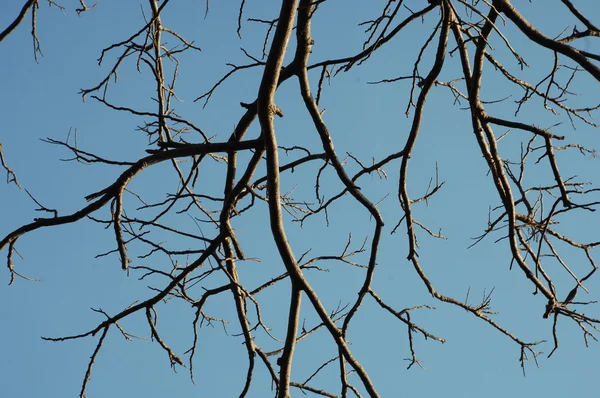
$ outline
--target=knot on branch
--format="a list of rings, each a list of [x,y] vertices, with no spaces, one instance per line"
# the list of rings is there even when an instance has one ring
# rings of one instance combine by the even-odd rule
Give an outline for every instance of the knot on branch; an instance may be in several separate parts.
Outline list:
[[[557,301],[554,299],[550,299],[547,304],[546,307],[545,314],[544,312],[543,318],[546,319],[553,313],[558,305]]]
[[[284,117],[284,113],[283,112],[278,106],[274,104],[271,104],[270,103],[268,112],[270,117],[274,117],[276,115],[280,117]]]
[[[250,103],[240,102],[240,106],[247,110],[256,109],[256,101],[252,103]]]

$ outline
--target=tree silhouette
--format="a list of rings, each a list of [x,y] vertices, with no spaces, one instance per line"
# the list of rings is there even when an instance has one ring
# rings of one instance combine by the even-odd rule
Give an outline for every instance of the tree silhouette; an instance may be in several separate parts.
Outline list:
[[[432,269],[446,265],[428,263],[426,251],[446,249],[441,229],[479,214],[452,215],[455,202],[489,198],[489,218],[475,220],[484,228],[472,245],[493,243],[509,255],[512,274],[528,282],[541,317],[551,319],[550,356],[559,346],[559,321],[570,320],[579,327],[585,339],[594,338],[600,320],[587,310],[589,288],[597,268],[593,256],[598,236],[581,236],[573,225],[589,221],[600,202],[596,185],[573,175],[586,175],[590,170],[560,172],[578,152],[589,159],[597,154],[580,141],[575,128],[599,127],[593,116],[600,106],[593,94],[600,78],[600,54],[590,49],[590,41],[600,36],[600,29],[570,0],[562,0],[565,24],[545,33],[523,15],[546,7],[543,1],[527,4],[505,0],[389,0],[368,5],[372,12],[361,25],[364,42],[356,43],[354,33],[336,32],[356,52],[337,57],[336,44],[314,32],[322,26],[336,22],[338,8],[352,6],[325,0],[282,0],[276,18],[247,17],[245,0],[233,8],[245,63],[229,63],[215,81],[200,72],[181,83],[178,78],[190,60],[203,56],[201,41],[219,40],[217,33],[211,38],[182,37],[177,21],[164,22],[172,1],[149,0],[141,25],[100,51],[98,62],[108,73],[80,95],[118,113],[128,113],[138,119],[138,130],[149,138],[142,157],[132,148],[127,160],[115,160],[108,151],[119,142],[99,149],[80,147],[76,128],[63,140],[48,138],[46,143],[63,147],[72,161],[95,166],[110,165],[112,182],[85,196],[87,204],[69,214],[43,205],[43,194],[33,195],[0,147],[0,159],[8,180],[30,197],[44,215],[3,234],[0,247],[6,253],[10,283],[30,277],[16,258],[21,239],[38,231],[72,223],[71,228],[90,228],[89,222],[113,237],[113,248],[98,255],[122,267],[125,275],[152,282],[151,292],[115,314],[96,308],[103,318],[83,333],[43,339],[55,341],[89,338],[97,341],[82,382],[81,397],[85,395],[92,369],[109,333],[119,333],[131,340],[125,321],[141,313],[147,325],[147,335],[165,351],[172,367],[187,367],[192,378],[202,326],[217,324],[236,331],[231,337],[247,355],[247,373],[239,396],[248,396],[255,373],[267,371],[279,397],[290,397],[293,389],[325,397],[380,396],[367,368],[355,356],[348,334],[361,323],[366,302],[381,309],[369,322],[389,316],[407,327],[408,367],[420,364],[414,342],[421,338],[444,343],[443,331],[431,332],[417,318],[436,301],[463,309],[517,345],[523,370],[528,359],[537,360],[541,341],[529,340],[505,326],[492,309],[492,289],[474,302],[468,280],[460,296],[445,293],[444,280],[431,277]],[[453,134],[454,120],[463,120],[460,134],[468,131],[472,147],[448,149],[457,163],[472,162],[469,167],[485,177],[485,183],[464,184],[453,194],[445,194],[446,186],[467,178],[450,165],[424,158],[434,171],[430,180],[423,180],[420,160],[428,151],[418,148],[424,134],[434,141]],[[397,290],[377,287],[382,251],[393,251],[394,267],[413,267],[412,281],[433,298],[405,308],[395,306]],[[211,102],[226,85],[243,81],[256,86],[254,98],[227,98],[233,132],[205,128],[197,112],[211,112]],[[177,352],[162,335],[157,313],[169,311],[176,302],[186,303],[193,313],[192,338],[185,353]],[[374,124],[357,139],[336,127],[338,118],[361,118],[377,112],[377,97],[390,88],[395,90],[394,141],[389,138],[390,123]],[[152,93],[154,112],[110,94],[119,72],[138,68]],[[312,375],[302,382],[291,376],[298,344],[308,351],[316,335],[326,335],[338,355],[314,366]],[[358,112],[346,112],[335,104],[347,95],[336,81],[368,67],[367,97]],[[39,0],[28,0],[15,20],[0,35],[6,42],[30,13],[35,61],[43,49],[36,29]],[[195,97],[195,111],[181,112],[176,88],[194,81],[209,88]],[[324,390],[310,381],[319,373],[337,374],[339,390]],[[290,303],[287,315],[270,321],[269,307],[275,301]],[[161,169],[161,178],[132,188],[141,174]],[[76,13],[92,19],[97,9],[82,2]],[[428,119],[443,119],[444,131],[424,127]],[[389,66],[392,51],[403,62]],[[208,304],[218,298],[220,305],[207,311]],[[211,19],[211,2],[206,2],[206,18]],[[268,235],[260,224],[271,227]]]

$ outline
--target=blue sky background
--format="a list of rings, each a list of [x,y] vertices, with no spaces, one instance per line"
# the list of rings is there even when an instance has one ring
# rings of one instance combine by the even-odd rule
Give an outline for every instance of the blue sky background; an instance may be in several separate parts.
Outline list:
[[[0,107],[3,119],[0,137],[6,159],[22,183],[41,203],[66,215],[86,205],[84,196],[107,186],[121,171],[115,167],[60,162],[69,155],[64,149],[41,142],[42,138],[65,139],[70,129],[77,128],[80,147],[110,158],[133,161],[144,155],[148,139],[136,129],[143,119],[110,110],[90,98],[82,103],[78,89],[95,86],[108,72],[116,52],[99,68],[96,62],[102,48],[128,37],[143,24],[141,8],[149,15],[147,3],[106,1],[78,18],[74,11],[79,2],[65,0],[67,16],[41,3],[37,27],[44,54],[39,65],[34,62],[28,21],[0,45]],[[399,162],[387,166],[388,181],[365,175],[358,183],[374,203],[391,194],[380,206],[387,220],[374,286],[380,297],[397,309],[428,303],[438,309],[416,311],[410,319],[448,341],[444,345],[415,337],[416,351],[425,368],[406,369],[409,352],[406,328],[368,298],[349,331],[352,351],[369,372],[382,397],[410,396],[495,397],[532,395],[554,397],[593,394],[598,366],[598,346],[594,341],[587,350],[577,326],[564,320],[559,325],[560,348],[550,360],[540,356],[541,369],[529,362],[525,378],[519,364],[519,346],[468,313],[432,299],[408,262],[405,229],[389,235],[401,215],[395,194]],[[14,259],[19,272],[44,282],[17,281],[13,286],[0,288],[0,390],[5,397],[76,397],[97,338],[58,343],[44,342],[39,337],[77,334],[93,328],[103,319],[90,306],[115,314],[134,301],[152,296],[147,285],[161,287],[160,279],[138,281],[135,271],[128,277],[121,270],[117,255],[95,259],[95,254],[114,249],[113,233],[89,221],[38,231],[21,238],[16,246],[25,259]],[[466,249],[487,225],[488,208],[499,203],[471,130],[468,112],[453,104],[447,88],[435,87],[427,102],[421,135],[411,159],[409,189],[413,198],[424,194],[437,162],[445,187],[426,205],[414,206],[416,217],[435,231],[441,228],[448,241],[438,241],[420,234],[420,262],[440,292],[463,300],[470,286],[473,301],[494,287],[493,310],[500,312],[494,319],[525,341],[552,340],[550,320],[541,319],[545,304],[517,268],[510,271],[506,242],[493,244],[497,234],[471,249]],[[155,343],[142,340],[127,341],[112,328],[98,358],[87,392],[87,397],[238,396],[243,384],[247,360],[231,309],[230,295],[209,300],[207,313],[231,319],[228,337],[220,326],[202,328],[195,362],[196,386],[190,382],[187,368],[172,372],[165,352]],[[162,22],[202,48],[202,52],[183,54],[177,94],[185,102],[175,105],[179,113],[222,141],[228,137],[243,110],[238,104],[255,100],[261,70],[241,72],[218,89],[205,109],[196,99],[226,72],[225,62],[246,63],[240,47],[259,57],[266,27],[245,22],[241,41],[236,34],[238,3],[212,1],[207,19],[203,1],[173,2],[166,7]],[[364,64],[334,78],[325,90],[322,105],[338,153],[350,152],[367,163],[403,146],[410,120],[405,117],[408,82],[374,86],[366,83],[410,73],[414,56],[439,18],[435,12],[408,29]],[[329,228],[321,215],[309,219],[302,228],[288,218],[287,231],[297,256],[312,248],[311,256],[340,253],[351,231],[355,245],[372,236],[373,221],[348,197],[331,208]],[[357,23],[376,17],[384,2],[330,1],[321,6],[313,22],[314,49],[312,62],[350,55],[359,51],[365,36]],[[234,223],[248,255],[263,261],[240,263],[240,277],[250,289],[283,271],[270,237],[266,206],[262,204]],[[277,93],[277,103],[287,115],[276,123],[280,145],[304,145],[319,149],[318,140],[300,100],[296,81],[290,78]],[[306,273],[329,311],[354,299],[364,271],[337,263],[323,263],[330,273]],[[139,73],[131,61],[122,66],[117,84],[110,85],[109,98],[116,104],[154,112],[152,79],[147,69]],[[191,344],[193,312],[189,305],[175,301],[157,306],[161,336],[182,357]],[[39,216],[27,194],[13,185],[1,184],[0,236]],[[320,332],[298,345],[292,378],[305,380],[323,361],[338,355],[327,334]],[[565,10],[559,1],[514,1],[515,5],[548,36],[556,36],[563,30]],[[129,187],[150,200],[160,201],[177,187],[172,170],[164,164],[142,172]],[[258,295],[266,322],[282,340],[288,305],[288,284]],[[521,75],[533,79],[549,72],[550,54],[530,46],[509,24],[504,33],[532,66]],[[597,176],[599,160],[573,152],[558,154],[562,173],[586,181]],[[561,230],[587,241],[598,240],[598,216],[581,212],[578,219],[562,220]],[[298,198],[311,198],[317,164],[284,176],[282,191],[294,188]],[[598,131],[577,122],[575,131],[566,123],[552,131],[569,136],[566,141],[599,148]],[[201,172],[202,193],[221,193],[224,168],[214,163]],[[278,1],[247,1],[245,17],[272,19],[278,15]],[[483,85],[491,100],[518,94],[492,73]],[[271,396],[270,381],[262,363],[258,359],[251,397]],[[337,364],[314,379],[314,386],[338,392]],[[515,131],[499,144],[506,156],[518,156],[524,133]],[[127,332],[148,338],[149,329],[142,313],[122,323]],[[553,124],[550,114],[531,104],[522,111],[522,120]],[[573,88],[593,104],[598,82],[583,78]],[[6,27],[22,4],[0,2],[0,27]],[[567,274],[553,263],[557,286],[564,296],[572,286]],[[582,254],[562,248],[580,276],[587,271]],[[550,177],[544,167],[532,165],[528,181],[548,182]],[[516,106],[511,101],[488,108],[500,116],[511,117]],[[331,195],[341,187],[330,171],[324,178],[324,192]],[[440,79],[455,77],[458,58],[449,59]],[[496,38],[493,43],[508,68],[518,70]],[[134,263],[170,267],[167,258],[158,256]],[[592,20],[600,10],[594,2],[578,1]],[[310,327],[317,319],[305,300],[302,315]],[[188,231],[197,228],[188,216],[172,219]],[[279,348],[258,332],[256,341],[266,350]],[[171,247],[186,249],[191,243],[170,238]],[[594,278],[586,285],[594,297],[600,286]],[[216,233],[209,225],[202,225],[202,233],[209,237]],[[413,0],[406,3],[415,11],[426,2]],[[586,41],[582,46],[597,53],[600,46]],[[425,74],[432,58],[426,57],[420,70]],[[136,199],[128,195],[125,205],[137,207]],[[545,342],[539,350],[549,353],[553,345]],[[144,253],[145,248],[132,247],[132,255]],[[258,125],[252,125],[251,137],[258,135]],[[359,169],[349,161],[348,170],[355,172]],[[220,286],[217,279],[204,288]],[[318,72],[310,75],[316,85]]]

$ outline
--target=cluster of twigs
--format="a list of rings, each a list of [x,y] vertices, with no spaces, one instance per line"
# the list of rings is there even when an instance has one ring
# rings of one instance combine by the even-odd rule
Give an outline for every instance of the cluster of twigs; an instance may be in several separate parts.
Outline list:
[[[377,205],[359,185],[361,177],[369,174],[387,178],[384,168],[398,167],[400,176],[396,190],[401,219],[388,233],[404,229],[407,234],[407,259],[433,298],[462,308],[512,340],[520,347],[522,366],[528,358],[537,360],[536,342],[525,341],[498,323],[493,316],[490,293],[474,304],[445,295],[432,283],[419,256],[418,236],[422,233],[444,239],[415,217],[414,207],[431,199],[444,185],[437,178],[423,197],[412,197],[407,186],[412,153],[418,140],[427,99],[434,88],[445,87],[470,113],[473,135],[484,158],[499,200],[479,241],[494,233],[510,252],[513,263],[545,299],[544,318],[553,318],[554,351],[558,346],[557,323],[562,318],[576,322],[586,338],[593,338],[600,321],[580,310],[591,301],[577,301],[578,293],[588,292],[585,284],[597,271],[592,251],[600,241],[578,242],[558,229],[559,219],[596,211],[598,187],[561,175],[556,151],[573,150],[595,155],[593,151],[576,144],[557,146],[566,136],[553,133],[549,124],[540,126],[517,119],[527,101],[543,106],[550,116],[566,115],[573,125],[578,122],[597,128],[593,115],[600,105],[571,105],[573,83],[580,74],[596,84],[600,81],[600,55],[577,48],[579,40],[600,36],[600,30],[568,0],[561,1],[577,23],[573,30],[552,38],[543,34],[524,18],[509,0],[427,0],[418,11],[409,9],[403,0],[389,0],[373,20],[364,22],[366,37],[361,51],[343,58],[313,61],[311,21],[320,8],[339,6],[324,0],[282,0],[279,16],[271,20],[252,18],[248,21],[268,26],[261,60],[244,51],[251,63],[234,66],[204,94],[197,97],[206,106],[221,84],[247,69],[261,68],[262,80],[254,103],[241,103],[244,111],[230,137],[212,137],[173,109],[179,65],[178,54],[201,49],[162,24],[161,14],[170,1],[148,0],[151,12],[142,27],[129,37],[102,50],[98,61],[101,65],[107,53],[119,52],[107,76],[95,86],[80,92],[114,110],[138,115],[145,123],[139,128],[150,138],[146,156],[133,161],[115,161],[79,148],[75,140],[47,141],[65,147],[78,162],[116,165],[124,169],[111,185],[87,196],[88,205],[71,214],[61,215],[40,205],[41,210],[54,212],[54,216],[38,218],[9,233],[0,242],[0,250],[6,249],[11,284],[20,275],[12,262],[19,238],[36,230],[90,219],[113,230],[115,249],[102,255],[118,253],[122,269],[164,282],[151,298],[138,302],[113,315],[97,310],[106,318],[84,334],[46,339],[56,341],[99,336],[80,391],[83,398],[93,365],[111,328],[131,338],[120,323],[136,312],[145,313],[151,337],[166,353],[173,368],[187,363],[160,337],[156,304],[171,297],[190,303],[194,311],[193,338],[187,361],[191,376],[201,325],[228,320],[207,314],[206,303],[217,295],[230,294],[248,359],[247,374],[241,396],[247,396],[258,361],[268,370],[280,398],[288,397],[292,387],[326,397],[357,395],[380,396],[368,373],[353,354],[346,338],[365,300],[371,300],[408,327],[409,367],[419,363],[413,342],[417,335],[440,342],[446,341],[414,322],[412,314],[428,305],[396,310],[372,287],[386,221]],[[380,48],[395,40],[402,42],[404,30],[426,18],[437,20],[431,32],[424,29],[424,43],[410,74],[381,80],[376,83],[410,82],[406,111],[411,120],[404,144],[366,166],[353,154],[341,159],[319,105],[327,80],[371,60]],[[370,238],[356,249],[350,236],[342,252],[310,258],[294,253],[287,236],[285,211],[301,224],[316,214],[327,214],[343,197],[356,201],[370,217]],[[251,289],[237,273],[240,263],[249,260],[233,225],[243,225],[246,213],[263,203],[282,266],[278,275]],[[274,99],[280,83],[297,78],[300,96],[320,144],[314,148],[279,146],[274,117],[285,117]],[[363,280],[352,303],[332,311],[327,309],[305,275],[309,270],[324,271],[324,261],[334,261],[363,270]],[[112,78],[133,58],[137,68],[149,68],[156,88],[156,112],[145,112],[113,103],[107,94]],[[322,364],[303,382],[293,381],[291,371],[296,345],[318,330],[326,330],[339,354]],[[178,188],[159,203],[149,203],[127,187],[140,172],[161,163],[169,163],[178,177]],[[549,52],[555,58],[549,73],[536,83],[518,76],[527,63],[503,33],[508,27],[521,33],[523,39]],[[263,322],[259,294],[277,284],[288,283],[290,304],[284,341]],[[522,94],[512,118],[492,112],[490,103],[482,99],[484,67]],[[289,172],[315,164],[319,167],[314,180],[316,201],[295,198],[293,193],[282,193],[281,180],[294,177]],[[222,196],[212,196],[196,185],[203,164],[216,161],[226,169]],[[315,375],[334,362],[339,363],[340,393],[320,389],[310,384]],[[498,142],[507,128],[525,136],[519,160],[511,160],[499,150]],[[195,220],[214,226],[216,233],[210,237],[177,227],[172,214],[200,214]],[[35,28],[38,0],[29,0],[15,20],[0,36],[2,42],[32,10],[34,54],[42,54]],[[140,260],[160,253],[171,260],[167,266],[134,265],[127,248],[136,244],[149,249]],[[532,185],[524,178],[529,163],[545,163],[554,183],[546,186]],[[154,229],[194,243],[192,249],[176,249],[151,238]],[[326,170],[335,175],[342,188],[337,194],[324,194],[320,182]],[[299,321],[302,299],[318,315],[318,322],[309,329]],[[589,263],[574,265],[561,255],[560,247],[566,246],[582,251]],[[546,267],[550,260],[559,264],[572,280],[570,289],[557,289],[555,281],[563,271]],[[265,351],[256,336],[263,332],[280,344],[279,350]],[[20,187],[15,172],[8,167],[0,145],[0,160],[9,181]],[[442,71],[451,64],[458,65],[459,74],[448,81],[441,80]],[[136,209],[125,207],[124,196],[129,192],[144,204]],[[290,41],[295,41],[295,52],[290,62],[283,64]],[[313,69],[318,70],[316,95],[310,89]],[[104,208],[110,209],[110,219],[102,220],[94,214]],[[288,164],[279,160],[282,152],[298,155]],[[244,1],[240,2],[238,34],[242,33]],[[260,135],[247,137],[251,124],[260,125]],[[360,169],[353,175],[345,160],[350,158]],[[176,39],[176,47],[166,47],[164,35]],[[516,71],[500,58],[507,56],[518,66]],[[82,2],[78,13],[92,9]],[[266,176],[256,175],[265,166]],[[366,258],[365,265],[355,258]]]

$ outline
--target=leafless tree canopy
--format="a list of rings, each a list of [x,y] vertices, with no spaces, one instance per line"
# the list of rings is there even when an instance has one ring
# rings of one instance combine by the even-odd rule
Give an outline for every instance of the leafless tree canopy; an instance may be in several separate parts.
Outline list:
[[[376,316],[394,318],[408,329],[409,367],[419,363],[414,343],[422,338],[444,343],[443,330],[431,331],[418,321],[420,313],[434,308],[426,304],[399,309],[390,303],[396,292],[376,290],[379,264],[378,253],[393,244],[399,257],[393,266],[414,268],[413,279],[444,308],[459,307],[519,347],[521,366],[541,353],[539,342],[506,328],[493,312],[491,292],[479,299],[446,295],[443,282],[429,277],[435,265],[421,259],[422,250],[441,250],[443,219],[431,225],[421,219],[431,207],[445,206],[435,200],[459,176],[436,166],[426,191],[411,188],[417,147],[423,134],[449,134],[422,130],[423,121],[434,116],[432,97],[448,102],[454,114],[470,117],[472,137],[484,161],[476,165],[491,184],[471,189],[492,189],[495,196],[476,242],[494,241],[510,254],[512,273],[530,283],[541,317],[546,318],[553,337],[546,355],[558,349],[561,322],[576,322],[585,339],[594,339],[600,322],[587,286],[596,274],[594,252],[599,236],[578,237],[562,225],[589,217],[599,205],[598,188],[591,182],[561,173],[561,160],[573,156],[595,157],[596,153],[576,140],[575,128],[599,127],[593,116],[600,106],[597,96],[581,95],[573,87],[598,87],[600,54],[591,52],[587,43],[600,37],[600,28],[572,0],[560,0],[566,20],[558,37],[549,37],[525,18],[517,0],[483,0],[373,1],[371,15],[365,16],[363,49],[340,58],[324,56],[312,25],[328,22],[318,16],[348,5],[330,0],[282,0],[277,18],[246,15],[244,0],[232,12],[241,39],[249,29],[258,29],[265,34],[252,48],[263,50],[255,54],[242,47],[246,63],[225,65],[221,79],[205,83],[207,90],[196,95],[197,112],[210,112],[211,100],[231,81],[250,72],[261,78],[254,98],[231,98],[240,106],[231,115],[233,132],[207,133],[195,115],[178,114],[177,79],[184,58],[202,57],[200,38],[184,37],[160,18],[170,7],[169,0],[149,0],[141,25],[131,28],[132,35],[99,50],[99,63],[107,72],[105,78],[80,91],[83,98],[140,118],[140,131],[149,137],[145,157],[114,161],[109,154],[78,146],[74,130],[66,140],[47,139],[47,143],[63,147],[75,162],[112,165],[115,181],[86,196],[88,204],[70,215],[44,206],[42,197],[30,195],[44,215],[12,231],[4,231],[0,246],[6,255],[10,282],[35,276],[24,273],[16,259],[21,239],[39,230],[91,220],[114,237],[114,249],[99,255],[113,259],[125,273],[151,282],[152,293],[114,314],[99,310],[102,319],[83,334],[45,338],[54,341],[88,338],[98,341],[82,383],[82,398],[107,333],[120,333],[129,338],[126,319],[142,314],[147,323],[149,337],[165,351],[172,367],[186,367],[193,379],[201,326],[220,323],[241,333],[233,338],[247,354],[247,375],[240,396],[247,396],[257,372],[269,372],[278,397],[290,397],[294,389],[327,397],[380,396],[366,369],[356,358],[347,337],[368,301],[382,309]],[[393,86],[405,122],[394,133],[403,143],[384,147],[387,153],[371,157],[335,150],[344,135],[334,130],[323,105],[335,89],[334,80],[374,62],[386,62],[382,52],[391,45],[399,52],[407,43],[419,43],[418,52],[405,58],[396,75],[374,77],[371,93]],[[294,380],[291,375],[296,347],[309,346],[316,333],[325,333],[338,355],[315,366],[313,376],[326,369],[337,369],[339,390],[324,391],[307,380]],[[142,111],[109,95],[119,70],[141,68],[154,92],[155,112]],[[173,301],[187,302],[194,315],[188,352],[177,352],[161,335],[158,311],[168,311]],[[344,216],[360,226],[363,236],[345,232],[345,246],[329,245],[329,253],[299,252],[329,233],[330,214],[342,203],[355,209]],[[328,271],[337,273],[340,284],[345,272],[360,272],[361,281],[336,309],[312,285]],[[129,186],[141,172],[162,164],[171,167],[173,180],[151,186],[163,199],[149,199]],[[44,1],[28,0],[13,22],[0,33],[0,43],[30,18],[35,60],[43,51],[36,29],[36,11]],[[256,265],[267,253],[256,253],[247,242],[257,219],[269,222],[271,247],[279,261]],[[287,318],[271,329],[266,317],[264,296],[290,302]],[[296,137],[279,128],[289,114],[303,115],[312,127]],[[0,159],[8,181],[23,190],[7,155],[0,145]],[[267,267],[261,282],[243,280],[237,270],[246,267]],[[207,304],[221,295],[230,304],[222,313],[207,312]],[[204,172],[220,176],[222,185],[206,187]],[[91,18],[96,10],[82,1],[77,13]],[[536,48],[548,58],[529,59],[523,48]],[[491,82],[499,82],[506,92],[486,92]],[[535,121],[526,111],[540,108],[546,115]],[[543,9],[545,1],[536,0],[526,7]],[[368,133],[376,140],[382,126],[374,126]],[[371,190],[382,183],[390,196]],[[289,94],[278,101],[278,91],[285,86]],[[206,2],[206,17],[211,19],[210,2]],[[304,322],[301,310],[314,317]]]

